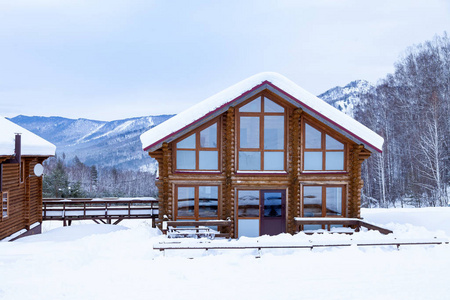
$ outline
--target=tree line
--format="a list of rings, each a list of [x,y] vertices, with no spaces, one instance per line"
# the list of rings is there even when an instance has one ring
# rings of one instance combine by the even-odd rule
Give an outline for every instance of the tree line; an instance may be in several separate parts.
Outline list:
[[[363,164],[363,176],[364,184],[362,199],[363,205],[367,207],[381,207],[410,205],[418,207],[425,206],[447,206],[449,201],[450,173],[450,40],[446,32],[441,36],[436,36],[430,41],[410,47],[395,64],[395,72],[380,80],[373,91],[361,96],[361,101],[355,111],[355,118],[385,138],[383,154],[375,153]]]
[[[117,197],[147,197],[151,196],[156,197],[157,191],[155,184],[155,174],[147,172],[92,166],[88,166],[82,163],[77,156],[72,160],[66,161],[64,153],[61,157],[57,155],[48,159],[44,163],[43,194],[44,198],[78,198]]]

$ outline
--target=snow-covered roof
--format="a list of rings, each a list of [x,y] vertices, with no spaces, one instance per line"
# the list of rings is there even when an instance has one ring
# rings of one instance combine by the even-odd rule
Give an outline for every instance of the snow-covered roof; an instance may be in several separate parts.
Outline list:
[[[32,156],[50,156],[55,155],[56,146],[42,138],[22,127],[10,121],[5,118],[0,116],[0,156],[7,156],[14,155],[15,151],[15,136],[17,133],[21,134],[21,155]]]
[[[145,151],[153,151],[161,147],[163,142],[169,142],[177,138],[185,133],[187,129],[192,129],[221,114],[227,110],[229,106],[239,104],[262,90],[267,89],[277,94],[292,104],[302,109],[316,118],[359,144],[363,144],[367,149],[381,152],[384,139],[380,136],[362,124],[312,94],[285,77],[277,73],[271,72],[263,72],[250,77],[208,98],[142,134],[140,138]]]

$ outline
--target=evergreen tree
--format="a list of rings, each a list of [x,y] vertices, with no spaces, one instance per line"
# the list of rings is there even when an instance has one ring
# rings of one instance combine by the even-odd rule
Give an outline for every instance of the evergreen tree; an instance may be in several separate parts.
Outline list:
[[[69,188],[68,190],[69,184],[68,175],[66,172],[65,167],[62,160],[58,158],[56,165],[53,169],[49,174],[44,176],[43,183],[43,193],[45,197],[49,197],[58,198],[64,197],[69,194]]]

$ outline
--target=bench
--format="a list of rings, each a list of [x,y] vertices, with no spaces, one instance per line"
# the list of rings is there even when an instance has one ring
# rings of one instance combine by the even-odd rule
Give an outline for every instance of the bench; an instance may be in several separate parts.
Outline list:
[[[170,237],[203,237],[203,236],[211,238],[218,237],[224,237],[231,238],[231,227],[232,221],[229,219],[225,220],[201,220],[197,221],[193,220],[179,220],[175,221],[165,220],[162,221],[162,231]],[[214,225],[215,226],[219,227],[218,231],[211,229]],[[220,232],[222,231],[220,227],[224,228],[226,232]]]
[[[192,237],[196,238],[201,237],[205,237],[209,239],[214,239],[216,234],[218,233],[217,231],[213,230],[210,228],[205,226],[189,227],[181,227],[179,228],[171,226],[168,226],[168,229],[167,234],[168,238],[188,238]]]

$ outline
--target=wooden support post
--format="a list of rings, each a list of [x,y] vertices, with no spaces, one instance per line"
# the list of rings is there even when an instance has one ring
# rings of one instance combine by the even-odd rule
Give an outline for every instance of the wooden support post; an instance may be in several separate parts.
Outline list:
[[[171,160],[169,148],[167,143],[163,143],[162,148],[163,154],[161,167],[160,172],[160,179],[162,182],[162,189],[159,196],[159,219],[162,219],[164,215],[168,215],[171,220],[171,216],[169,216],[169,177],[168,179],[169,173],[169,161]]]
[[[43,176],[41,176],[37,178],[37,188],[38,206],[39,221],[42,225],[43,219],[42,209],[43,205]],[[42,164],[45,159],[46,158],[38,158],[37,163],[38,163]]]
[[[223,190],[224,207],[222,215],[222,219],[230,218],[232,221],[231,227],[224,230],[228,230],[231,236],[235,237],[234,215],[235,205],[235,198],[233,185],[232,178],[235,172],[235,112],[234,107],[230,107],[228,110],[224,119],[224,123],[225,134],[223,138],[223,167],[225,174],[225,186]]]
[[[362,187],[361,171],[361,167],[360,154],[363,148],[363,145],[356,145],[350,149],[350,179],[348,197],[348,217],[353,218],[360,218],[361,189]]]
[[[287,232],[292,234],[296,232],[297,230],[294,220],[294,218],[299,216],[300,212],[300,187],[298,178],[300,174],[300,152],[301,140],[300,136],[301,130],[301,115],[302,111],[300,108],[294,110],[290,116],[289,133],[289,165],[290,183],[288,197],[287,229]]]

